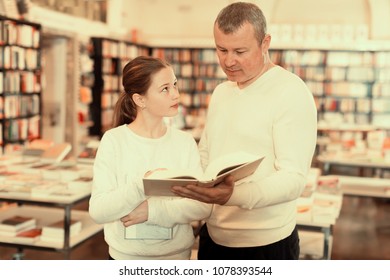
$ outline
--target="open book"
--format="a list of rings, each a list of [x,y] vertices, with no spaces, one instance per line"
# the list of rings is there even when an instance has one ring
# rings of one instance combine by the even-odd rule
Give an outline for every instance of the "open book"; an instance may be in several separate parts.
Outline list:
[[[146,178],[143,178],[144,191],[146,196],[175,196],[171,191],[171,186],[178,186],[195,185],[207,187],[212,187],[222,182],[228,175],[232,175],[236,181],[240,180],[254,173],[264,158],[264,156],[258,156],[242,152],[238,152],[223,156],[211,162],[207,167],[203,174],[198,174],[192,170],[159,170],[154,172]]]

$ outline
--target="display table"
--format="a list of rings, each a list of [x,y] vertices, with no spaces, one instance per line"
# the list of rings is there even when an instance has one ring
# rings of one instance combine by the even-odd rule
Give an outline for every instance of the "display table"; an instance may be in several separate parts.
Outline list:
[[[301,255],[309,256],[314,256],[321,259],[331,259],[331,253],[333,234],[333,228],[339,216],[342,205],[343,194],[341,190],[339,180],[337,176],[320,176],[314,180],[315,184],[307,184],[311,187],[305,189],[301,196],[297,201],[297,223],[300,239]]]
[[[299,231],[301,254],[306,255],[316,255],[321,257],[321,259],[327,260],[331,260],[331,252],[333,236],[333,228],[334,224],[328,223],[318,223],[307,221],[303,221],[297,220],[297,226]]]
[[[22,191],[18,192],[14,191],[7,192],[7,188],[0,191],[0,202],[4,202],[17,204],[17,206],[10,206],[5,209],[0,211],[0,217],[1,219],[15,215],[22,215],[34,217],[37,221],[37,227],[41,227],[60,220],[64,220],[64,238],[63,242],[44,242],[40,240],[30,243],[16,242],[14,237],[0,236],[0,246],[5,246],[18,248],[21,257],[23,248],[55,251],[63,253],[66,259],[69,259],[71,250],[89,238],[102,231],[103,226],[94,223],[87,211],[71,210],[75,205],[89,200],[91,194],[91,190],[87,188],[81,188],[76,190],[72,190],[65,188],[65,190],[58,190],[55,192],[43,195],[41,197],[32,195],[32,190]],[[82,223],[82,229],[80,233],[70,237],[70,226],[71,220],[80,220]]]
[[[371,197],[390,198],[390,179],[380,178],[357,177],[353,176],[338,176],[340,184],[342,190],[345,195],[351,195]]]
[[[332,156],[318,155],[317,159],[323,166],[323,174],[326,175],[330,174],[330,169],[332,165],[345,166],[350,167],[354,167],[362,169],[365,168],[371,168],[378,177],[382,177],[384,170],[390,170],[390,163],[383,160],[373,160],[361,158],[360,159],[348,158],[344,158]]]

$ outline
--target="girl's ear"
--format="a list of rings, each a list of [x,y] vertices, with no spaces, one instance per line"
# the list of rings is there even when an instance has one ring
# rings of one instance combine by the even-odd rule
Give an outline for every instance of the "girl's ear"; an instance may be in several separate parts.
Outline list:
[[[132,95],[132,98],[135,104],[139,107],[143,109],[146,105],[145,104],[145,100],[144,96],[141,95],[137,93],[136,93]]]

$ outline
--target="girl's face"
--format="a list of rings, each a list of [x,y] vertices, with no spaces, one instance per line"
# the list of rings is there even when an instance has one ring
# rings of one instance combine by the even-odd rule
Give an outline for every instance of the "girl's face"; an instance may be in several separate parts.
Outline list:
[[[179,99],[180,95],[177,86],[177,79],[171,67],[166,67],[153,75],[151,84],[145,96],[145,107],[148,113],[154,116],[159,117],[170,117],[175,116],[178,112],[179,103]]]

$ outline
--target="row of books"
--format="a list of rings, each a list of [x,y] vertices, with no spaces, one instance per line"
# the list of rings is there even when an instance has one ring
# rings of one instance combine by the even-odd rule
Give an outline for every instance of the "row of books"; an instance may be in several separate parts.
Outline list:
[[[342,125],[366,125],[373,124],[373,121],[376,115],[372,116],[370,114],[360,113],[356,113],[354,112],[352,113],[336,111],[327,111],[319,114],[318,121],[319,124],[325,123],[323,124],[329,125],[335,127]],[[387,120],[389,120],[389,116],[387,116]]]
[[[333,127],[338,127],[348,125],[370,125],[373,127],[380,129],[384,129],[388,130],[390,129],[389,116],[389,112],[378,113],[374,114],[359,114],[353,113],[331,112],[323,112],[319,117],[319,124],[323,124],[329,125]]]
[[[64,228],[64,220],[59,220],[42,226],[38,226],[37,219],[33,217],[28,216],[24,216],[14,215],[0,220],[0,237],[13,237],[13,240],[17,242],[28,243],[33,243],[39,240],[47,242],[62,243],[64,242],[65,233]],[[80,233],[82,229],[82,222],[79,220],[70,220],[70,237],[74,236]]]
[[[342,67],[335,67],[313,66],[303,67],[301,66],[291,65],[282,66],[292,72],[296,74],[305,80],[322,81],[329,81],[336,82],[340,81],[359,82],[366,82],[368,83],[382,80],[381,76],[386,76],[382,73],[387,69],[375,69],[371,67],[348,67],[350,68]]]
[[[0,124],[0,142],[4,142],[5,139],[8,142],[27,140],[31,140],[39,138],[40,132],[40,116],[35,116],[31,117],[6,120],[3,124]]]
[[[0,93],[35,93],[40,92],[41,88],[40,80],[40,76],[38,73],[23,71],[19,72],[9,71],[4,73],[0,71]]]
[[[0,97],[0,119],[7,118],[26,117],[30,117],[33,115],[38,115],[40,109],[39,96],[34,94],[32,95],[11,95]]]
[[[110,75],[104,74],[103,76],[102,74],[103,84],[103,91],[119,91],[119,90],[121,87],[120,83],[120,79],[118,75]]]
[[[39,61],[38,50],[36,49],[25,48],[17,46],[0,46],[0,68],[4,69],[23,70],[33,70],[40,67]]]
[[[371,105],[373,100],[369,99],[362,99],[340,98],[317,98],[318,101],[321,109],[327,111],[339,111],[345,113],[351,112],[362,113],[370,113],[372,110]],[[380,101],[382,100],[377,100]]]
[[[192,62],[192,56],[191,49],[184,49],[176,48],[178,49],[170,48],[153,48],[152,52],[152,56],[160,58],[166,60],[171,63],[177,62],[182,63],[188,63]]]
[[[274,49],[270,51],[271,58],[278,64],[284,65],[307,66],[316,66],[339,67],[357,67],[364,66],[381,68],[382,67],[386,67],[390,65],[390,51],[374,51],[376,52],[368,51],[333,51],[311,50],[280,50]]]
[[[11,142],[14,141],[31,140],[39,138],[40,132],[40,116],[34,116],[30,117],[6,120],[3,124],[3,129],[0,131],[3,133],[1,139]]]
[[[0,23],[0,42],[3,44],[24,46],[25,47],[30,47],[37,48],[40,43],[40,30],[36,26],[24,24],[25,23],[21,24],[16,21],[8,20],[2,20]]]
[[[109,93],[102,93],[101,98],[101,107],[102,109],[106,109],[113,108],[117,101],[119,97],[120,93],[118,92],[111,92]]]
[[[213,78],[226,79],[226,76],[218,64],[204,64],[182,63],[180,64],[176,63],[172,63],[172,67],[173,67],[175,73],[177,73],[179,79],[183,77],[196,78]]]
[[[121,41],[108,39],[92,38],[92,41],[96,39],[101,41],[101,46],[97,47],[93,46],[92,54],[96,56],[108,57],[117,58],[124,58],[128,59],[136,57],[140,55],[149,55],[149,48],[128,42]]]

